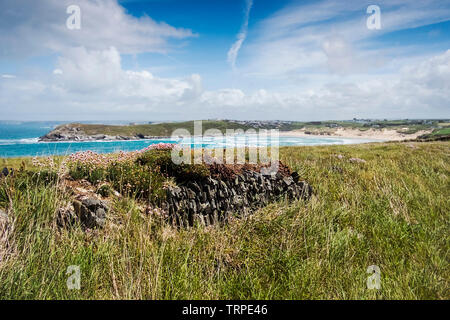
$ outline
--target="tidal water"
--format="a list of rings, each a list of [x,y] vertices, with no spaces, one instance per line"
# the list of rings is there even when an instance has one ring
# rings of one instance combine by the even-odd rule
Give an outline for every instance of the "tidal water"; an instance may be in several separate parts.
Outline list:
[[[232,142],[226,137],[204,137],[201,143],[194,143],[194,139],[157,139],[145,140],[111,141],[75,142],[38,142],[38,138],[64,122],[32,122],[10,121],[0,121],[0,157],[48,156],[51,155],[66,155],[77,152],[90,150],[100,153],[108,153],[120,151],[133,151],[142,149],[152,144],[161,143],[172,143],[191,144],[192,147],[215,148],[239,147],[246,146],[255,147],[267,145],[271,146],[274,141],[261,139],[254,135],[245,135],[235,136]],[[361,139],[319,137],[284,137],[280,136],[278,142],[280,146],[295,146],[318,145],[343,144],[350,144],[370,142],[375,140]],[[129,122],[115,122],[115,124],[125,124]]]

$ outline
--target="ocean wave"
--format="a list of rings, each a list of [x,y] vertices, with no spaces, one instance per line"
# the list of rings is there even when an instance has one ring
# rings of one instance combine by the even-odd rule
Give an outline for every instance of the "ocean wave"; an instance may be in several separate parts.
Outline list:
[[[0,139],[0,145],[6,145],[25,144],[33,144],[38,143],[39,138],[35,137],[37,138],[32,138],[14,139]]]
[[[278,141],[269,138],[260,140],[256,135],[241,135],[230,139],[230,137],[207,137],[203,139],[196,139],[195,137],[185,138],[176,138],[174,139],[166,138],[104,141],[106,140],[86,141],[70,141],[40,142],[38,137],[17,139],[0,139],[0,156],[4,157],[19,156],[33,156],[37,155],[68,154],[75,152],[89,150],[101,153],[115,152],[120,150],[127,151],[139,150],[149,145],[161,142],[178,144],[182,147],[201,148],[213,149],[218,148],[231,148],[254,147],[270,146],[276,144],[280,146],[296,146],[331,145],[361,143],[376,141],[372,139],[335,138],[329,137],[280,137]]]

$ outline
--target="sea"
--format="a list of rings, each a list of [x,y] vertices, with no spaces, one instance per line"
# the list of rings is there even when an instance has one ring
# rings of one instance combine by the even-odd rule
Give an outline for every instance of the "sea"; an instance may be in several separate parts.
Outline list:
[[[150,145],[160,143],[169,143],[190,144],[194,148],[200,147],[205,148],[222,148],[246,146],[253,147],[272,145],[275,142],[271,140],[259,139],[257,135],[247,134],[235,136],[234,140],[230,144],[230,139],[223,137],[204,137],[199,144],[192,138],[179,139],[175,138],[150,139],[119,141],[100,141],[78,142],[38,142],[39,138],[47,133],[59,125],[71,122],[51,121],[0,121],[0,157],[4,158],[9,157],[43,156],[58,155],[69,155],[77,152],[90,150],[99,153],[109,153],[121,151],[133,151],[142,149]],[[278,146],[303,146],[364,143],[376,141],[367,139],[324,137],[304,137],[280,136],[278,140]],[[120,125],[129,124],[131,121],[116,121],[114,122],[102,122],[102,124],[115,124]],[[85,123],[100,123],[98,122],[82,122]]]

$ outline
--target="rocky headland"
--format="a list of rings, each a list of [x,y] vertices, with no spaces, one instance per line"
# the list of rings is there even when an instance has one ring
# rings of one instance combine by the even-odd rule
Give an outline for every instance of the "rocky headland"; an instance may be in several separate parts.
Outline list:
[[[210,129],[217,129],[224,133],[227,129],[242,130],[278,129],[283,136],[327,136],[331,138],[356,138],[397,141],[408,139],[414,139],[444,128],[440,122],[408,121],[370,121],[362,122],[358,120],[350,121],[299,122],[291,121],[248,121],[226,120],[203,120],[202,125],[203,131]],[[102,141],[131,140],[148,139],[169,138],[176,129],[183,128],[194,134],[194,121],[187,121],[183,122],[175,122],[140,124],[114,125],[70,123],[59,126],[38,139],[42,142],[73,141]]]
[[[40,137],[39,141],[43,142],[66,141],[96,141],[103,140],[107,141],[126,140],[150,139],[155,138],[163,138],[160,136],[146,136],[142,134],[130,135],[111,135],[99,133],[95,134],[89,134],[84,131],[82,127],[71,124],[67,124],[65,125],[59,126],[45,135]]]

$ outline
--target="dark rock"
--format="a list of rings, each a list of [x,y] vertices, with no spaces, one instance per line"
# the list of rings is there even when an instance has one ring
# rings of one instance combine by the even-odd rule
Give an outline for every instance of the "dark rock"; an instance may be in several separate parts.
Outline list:
[[[227,186],[225,182],[224,181],[220,181],[219,184],[219,186],[223,189],[227,189]]]
[[[103,140],[107,137],[105,135],[101,134],[96,134],[98,135],[93,135],[92,138],[94,140]]]
[[[168,192],[171,197],[178,198],[181,192],[181,189],[178,187],[173,187],[168,189]]]
[[[218,185],[218,181],[210,177],[208,177],[207,181],[209,182],[207,183],[213,186],[217,186]]]
[[[103,210],[108,210],[108,207],[105,202],[94,198],[89,198],[82,201],[82,205],[83,205],[91,210],[96,210],[100,208],[105,209]]]
[[[82,225],[87,228],[92,228],[103,227],[106,222],[106,214],[109,209],[107,205],[103,201],[96,199],[92,198],[88,198],[80,202],[76,200],[73,203],[74,210],[76,215],[79,219]]]
[[[190,199],[195,199],[196,195],[196,194],[193,190],[189,189],[187,189],[188,197]]]
[[[192,182],[188,184],[188,187],[194,191],[194,192],[199,193],[202,191],[202,190],[199,185],[195,182]]]
[[[283,181],[286,186],[290,186],[293,182],[294,184],[293,178],[291,177],[286,177],[282,179],[284,180]]]
[[[216,203],[216,202],[213,198],[210,203],[211,204],[211,208],[214,210],[217,208]]]
[[[305,181],[299,181],[299,176],[296,172],[288,175],[279,173],[272,175],[262,175],[261,173],[249,170],[244,170],[241,174],[237,175],[231,180],[217,180],[210,177],[202,181],[190,181],[187,186],[170,188],[167,193],[167,210],[171,220],[183,226],[191,225],[196,221],[207,224],[219,221],[226,221],[229,214],[233,212],[244,215],[258,208],[283,197],[290,200],[303,198],[308,199],[312,193],[312,188]],[[90,201],[86,204],[96,209],[99,203]]]
[[[1,172],[1,176],[2,175],[6,177],[9,175],[9,171],[7,167],[4,167]]]
[[[58,212],[57,219],[57,225],[60,227],[69,227],[73,226],[77,223],[79,219],[73,208],[60,208]]]
[[[196,212],[197,210],[197,206],[195,201],[193,199],[189,204],[189,209],[193,211],[191,212]]]

